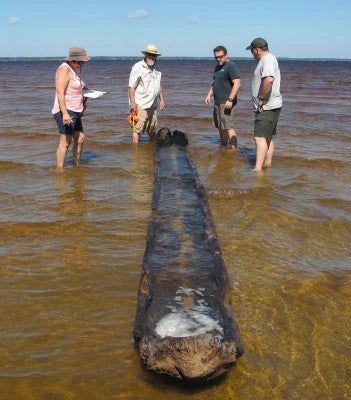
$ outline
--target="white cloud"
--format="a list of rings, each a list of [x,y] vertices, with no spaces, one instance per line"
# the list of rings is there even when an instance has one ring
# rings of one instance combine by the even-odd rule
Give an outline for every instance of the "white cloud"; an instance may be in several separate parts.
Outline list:
[[[193,17],[190,22],[192,24],[199,24],[200,22],[200,21],[198,17]]]
[[[19,17],[13,16],[14,17],[10,17],[8,21],[9,23],[14,25],[17,24],[21,23],[21,21]]]
[[[128,19],[144,19],[149,17],[149,15],[147,11],[143,9],[138,9],[134,11],[129,13],[127,16]]]

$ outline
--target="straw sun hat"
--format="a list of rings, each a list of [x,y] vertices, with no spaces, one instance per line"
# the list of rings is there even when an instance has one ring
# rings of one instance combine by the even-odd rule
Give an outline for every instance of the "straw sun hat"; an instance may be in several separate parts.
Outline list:
[[[86,62],[90,60],[91,60],[91,58],[87,56],[86,50],[84,48],[75,46],[77,47],[73,47],[69,48],[69,54],[65,59],[65,61],[81,61]]]
[[[152,44],[149,44],[146,49],[141,51],[141,53],[146,54],[146,53],[153,54],[157,56],[161,56],[160,52],[159,54],[158,51],[158,50],[156,46]]]

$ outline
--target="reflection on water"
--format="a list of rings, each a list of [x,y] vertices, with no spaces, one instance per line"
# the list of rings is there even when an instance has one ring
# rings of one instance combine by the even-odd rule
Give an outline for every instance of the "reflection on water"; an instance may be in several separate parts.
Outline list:
[[[153,186],[153,148],[146,135],[139,146],[133,146],[127,120],[128,104],[120,89],[127,85],[130,68],[134,61],[92,61],[84,70],[85,79],[110,94],[91,104],[84,122],[87,138],[81,166],[77,168],[70,165],[59,175],[52,171],[58,139],[55,126],[49,111],[53,96],[55,62],[21,63],[0,63],[0,110],[3,117],[0,132],[0,264],[0,321],[0,398],[15,400],[40,399],[199,399],[204,400],[255,399],[346,399],[350,397],[351,256],[350,251],[351,223],[349,98],[348,91],[350,84],[349,63],[310,63],[281,61],[286,105],[279,124],[274,165],[259,178],[251,170],[254,161],[253,124],[250,95],[250,82],[255,62],[241,60],[242,87],[236,115],[239,146],[236,154],[219,147],[218,135],[211,122],[211,109],[203,105],[214,63],[203,61],[160,61],[168,103],[167,109],[160,116],[160,124],[189,133],[189,152],[206,187],[224,259],[232,282],[234,313],[239,325],[246,352],[227,376],[211,384],[190,386],[148,373],[141,365],[132,337],[140,269],[144,252]],[[35,121],[37,107],[49,113],[42,113],[40,127]],[[188,72],[179,80],[179,69]],[[40,87],[38,93],[32,90],[33,84]],[[333,75],[333,85],[327,84]]]
[[[59,196],[59,210],[62,216],[71,215],[71,216],[76,215],[79,217],[83,215],[85,211],[85,206],[86,200],[84,194],[85,179],[84,175],[85,173],[84,169],[80,168],[74,168],[72,169],[65,169],[57,174],[56,188],[59,193],[62,193]]]

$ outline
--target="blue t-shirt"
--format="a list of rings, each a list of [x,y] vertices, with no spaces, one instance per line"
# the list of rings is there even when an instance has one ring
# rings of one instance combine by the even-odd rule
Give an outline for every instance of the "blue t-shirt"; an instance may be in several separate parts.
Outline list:
[[[222,65],[217,65],[214,71],[213,78],[213,88],[214,98],[215,104],[224,104],[228,98],[230,94],[233,85],[232,80],[235,79],[240,78],[238,69],[233,61],[229,61]],[[237,101],[237,97],[236,96],[232,104],[235,105]]]

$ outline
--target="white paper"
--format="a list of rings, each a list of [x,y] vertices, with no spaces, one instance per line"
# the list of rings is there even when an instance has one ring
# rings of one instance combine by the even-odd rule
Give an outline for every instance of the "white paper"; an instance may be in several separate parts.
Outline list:
[[[98,98],[107,93],[105,92],[93,90],[85,89],[83,91],[83,96],[87,98]]]

